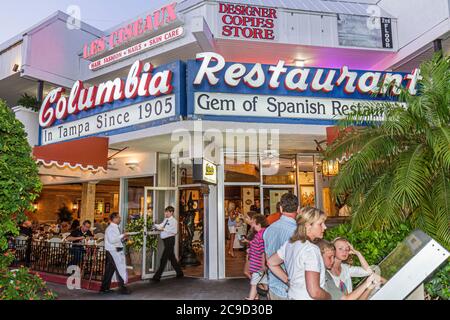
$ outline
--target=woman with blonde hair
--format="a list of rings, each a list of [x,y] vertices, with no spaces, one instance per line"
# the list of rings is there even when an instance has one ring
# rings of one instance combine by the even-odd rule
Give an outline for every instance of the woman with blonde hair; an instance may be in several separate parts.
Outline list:
[[[342,292],[345,295],[351,294],[353,290],[352,279],[354,277],[365,277],[370,276],[373,272],[363,255],[359,251],[355,250],[348,240],[340,237],[334,240],[333,244],[335,248],[335,261],[330,271],[332,277],[336,285]],[[352,254],[359,258],[362,267],[352,265],[353,263]]]
[[[325,285],[325,268],[320,250],[313,242],[318,239],[322,239],[325,231],[327,229],[325,224],[326,214],[322,211],[315,208],[308,207],[301,209],[297,218],[297,228],[292,238],[281,247],[278,252],[269,258],[268,265],[273,274],[289,285],[288,294],[288,298],[295,300],[328,300],[332,298],[329,293],[323,289]],[[286,273],[281,266],[283,262],[286,268]]]

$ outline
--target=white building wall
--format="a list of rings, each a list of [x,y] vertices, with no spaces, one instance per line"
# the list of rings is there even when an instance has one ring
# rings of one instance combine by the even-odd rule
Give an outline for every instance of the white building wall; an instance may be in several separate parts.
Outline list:
[[[31,147],[38,145],[39,135],[39,130],[38,113],[20,106],[19,106],[12,109],[15,114],[16,119],[20,121],[24,126],[25,131],[27,134],[28,141]]]
[[[97,38],[95,29],[82,24],[80,29],[69,28],[67,24],[67,15],[59,11],[54,18],[47,20],[49,21],[32,30],[24,35],[25,54],[24,55],[24,76],[42,80],[58,85],[67,87],[71,87],[75,81],[79,79],[79,72],[81,68],[87,68],[87,66],[80,66],[80,60],[78,55],[82,53],[83,45]]]
[[[20,43],[14,45],[2,52],[0,52],[0,80],[8,77],[14,74],[13,69],[13,65],[18,64],[20,69],[22,62],[22,42],[18,42]]]

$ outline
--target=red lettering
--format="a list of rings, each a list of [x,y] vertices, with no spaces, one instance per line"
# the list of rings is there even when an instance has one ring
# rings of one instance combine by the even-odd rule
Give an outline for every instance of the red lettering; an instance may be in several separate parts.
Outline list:
[[[220,3],[219,6],[219,13],[228,13],[228,5],[223,3]]]

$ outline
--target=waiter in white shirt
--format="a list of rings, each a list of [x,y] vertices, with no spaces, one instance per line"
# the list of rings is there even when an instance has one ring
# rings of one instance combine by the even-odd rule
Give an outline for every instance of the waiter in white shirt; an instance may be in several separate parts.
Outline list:
[[[114,273],[119,283],[119,293],[124,294],[130,294],[130,291],[126,288],[125,284],[128,280],[127,277],[126,260],[125,258],[123,240],[128,239],[128,233],[122,234],[121,235],[119,227],[121,220],[119,213],[112,213],[110,216],[110,225],[106,228],[105,235],[106,265],[100,293],[106,294],[111,293],[110,286]]]
[[[169,259],[171,263],[177,274],[177,278],[183,277],[184,275],[174,253],[176,236],[178,232],[178,221],[173,217],[175,210],[171,205],[165,209],[165,218],[163,222],[154,226],[157,230],[162,231],[160,236],[163,241],[164,245],[164,250],[161,259],[160,265],[158,270],[152,279],[154,281],[159,282],[162,274]]]

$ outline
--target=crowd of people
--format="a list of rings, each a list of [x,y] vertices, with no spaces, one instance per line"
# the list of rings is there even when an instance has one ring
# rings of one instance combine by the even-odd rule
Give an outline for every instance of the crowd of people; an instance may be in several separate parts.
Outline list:
[[[247,245],[247,261],[244,272],[250,281],[250,291],[247,300],[254,300],[266,294],[270,300],[345,300],[367,299],[373,290],[385,281],[371,269],[363,255],[355,249],[349,241],[344,238],[337,238],[332,243],[323,239],[326,228],[326,214],[319,209],[308,207],[300,209],[298,199],[293,193],[286,193],[281,198],[278,212],[267,217],[253,211],[247,213],[245,219],[250,226],[250,230],[247,238],[243,240]],[[354,291],[352,281],[354,277],[361,278],[367,277]],[[361,266],[352,266],[353,257],[358,258]]]

